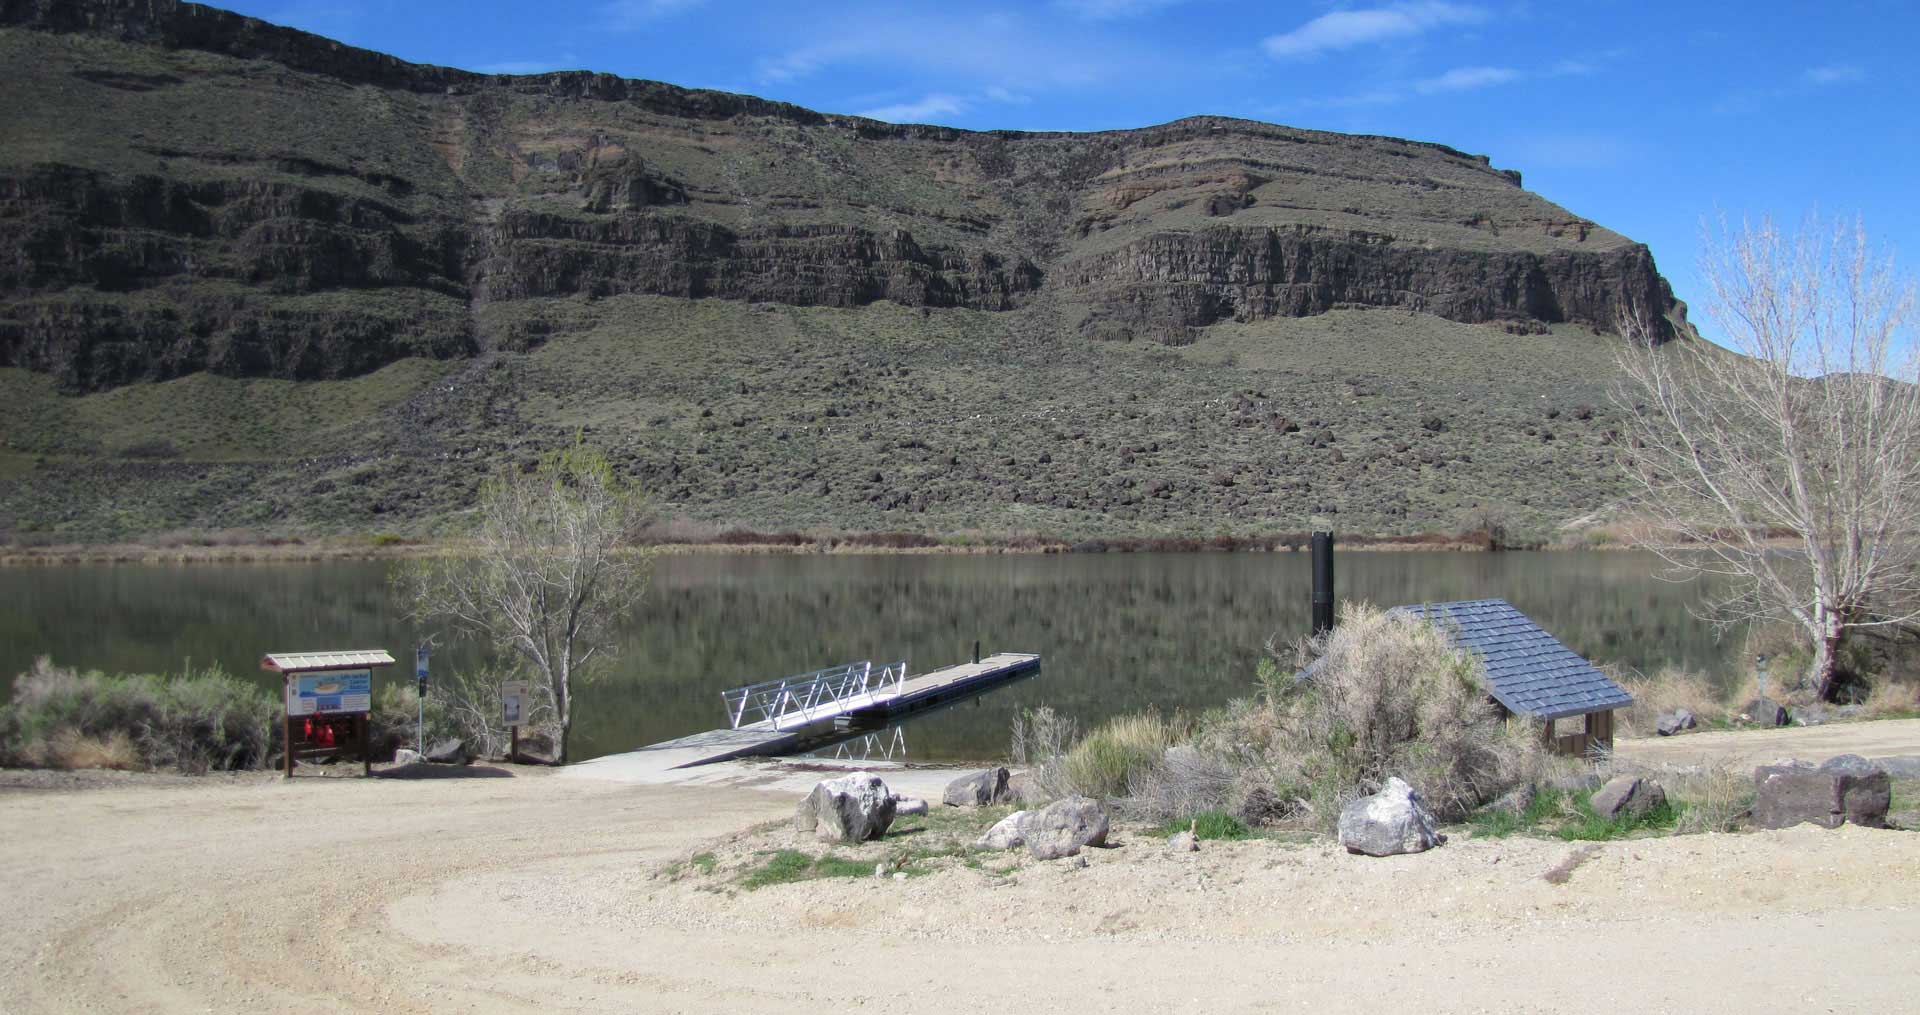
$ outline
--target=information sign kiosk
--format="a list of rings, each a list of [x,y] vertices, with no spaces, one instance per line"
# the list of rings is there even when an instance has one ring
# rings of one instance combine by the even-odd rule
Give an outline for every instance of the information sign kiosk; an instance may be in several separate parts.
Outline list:
[[[370,773],[369,717],[371,709],[373,669],[394,665],[394,659],[382,649],[333,652],[273,653],[262,657],[261,670],[284,675],[284,775],[291,779],[297,758],[359,756],[365,773]]]

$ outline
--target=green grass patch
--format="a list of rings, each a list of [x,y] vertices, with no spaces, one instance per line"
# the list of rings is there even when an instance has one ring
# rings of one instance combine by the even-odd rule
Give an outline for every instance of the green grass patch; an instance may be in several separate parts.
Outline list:
[[[1153,830],[1152,834],[1165,837],[1192,828],[1197,838],[1204,840],[1225,840],[1230,841],[1256,838],[1258,833],[1232,815],[1222,811],[1206,811],[1195,815],[1188,819],[1171,821]]]
[[[706,851],[694,855],[689,859],[688,863],[703,873],[710,874],[716,869],[718,862],[716,855],[710,851]]]
[[[838,857],[830,852],[815,858],[797,850],[784,849],[773,853],[764,864],[745,873],[740,880],[741,888],[750,891],[773,885],[825,878],[872,876],[873,865],[865,862]]]
[[[1542,789],[1523,813],[1491,812],[1476,815],[1468,822],[1475,836],[1502,838],[1517,834],[1574,841],[1605,841],[1627,837],[1646,831],[1673,830],[1685,806],[1668,802],[1637,816],[1624,814],[1611,819],[1602,818],[1592,810],[1592,790],[1574,792],[1557,789]]]

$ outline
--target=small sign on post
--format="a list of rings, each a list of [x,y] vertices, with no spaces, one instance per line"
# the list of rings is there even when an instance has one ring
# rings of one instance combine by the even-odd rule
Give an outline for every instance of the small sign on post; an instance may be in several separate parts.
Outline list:
[[[428,688],[430,645],[423,643],[416,650],[416,667],[415,672],[418,696],[425,697]]]
[[[503,722],[510,728],[510,742],[509,761],[518,762],[518,728],[525,720],[528,685],[526,681],[504,681],[500,686]]]

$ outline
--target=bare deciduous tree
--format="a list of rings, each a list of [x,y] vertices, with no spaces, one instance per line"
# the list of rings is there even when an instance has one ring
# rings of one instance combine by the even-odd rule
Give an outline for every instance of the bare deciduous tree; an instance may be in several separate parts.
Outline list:
[[[1677,577],[1718,576],[1709,609],[1720,623],[1787,618],[1805,632],[1813,651],[1809,680],[1825,698],[1833,692],[1838,644],[1849,629],[1907,622],[1920,615],[1920,545],[1915,539],[1920,503],[1920,387],[1916,387],[1913,284],[1894,270],[1892,258],[1873,249],[1859,223],[1831,229],[1810,217],[1797,233],[1784,233],[1767,220],[1708,235],[1700,267],[1723,349],[1696,338],[1657,345],[1630,324],[1618,400],[1633,429],[1624,461],[1638,488],[1638,507],[1650,524],[1642,544],[1661,556]]]
[[[586,680],[592,663],[611,650],[611,625],[642,598],[650,576],[648,556],[624,545],[638,507],[638,495],[616,476],[604,456],[589,446],[578,444],[546,456],[533,471],[503,470],[482,486],[477,529],[466,553],[412,564],[397,579],[412,605],[410,616],[422,622],[444,621],[486,640],[524,665],[534,699],[532,715],[549,715],[559,762],[567,761],[576,683]]]

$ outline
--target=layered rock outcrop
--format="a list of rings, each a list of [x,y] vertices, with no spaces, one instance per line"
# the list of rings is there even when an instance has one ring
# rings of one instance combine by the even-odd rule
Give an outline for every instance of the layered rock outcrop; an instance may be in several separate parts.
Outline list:
[[[1522,190],[1518,175],[1444,146],[1204,117],[1136,130],[1078,134],[963,131],[824,114],[777,102],[584,72],[505,76],[418,65],[218,9],[168,0],[9,0],[0,3],[0,99],[16,110],[0,171],[0,363],[54,374],[72,392],[205,370],[239,376],[330,378],[362,373],[408,356],[468,356],[494,343],[481,309],[514,300],[631,294],[849,308],[875,303],[1009,313],[1041,301],[1078,310],[1064,319],[1085,338],[1186,343],[1217,322],[1310,316],[1345,307],[1389,307],[1527,332],[1568,321],[1611,332],[1623,321],[1664,340],[1682,313],[1646,249]]]

